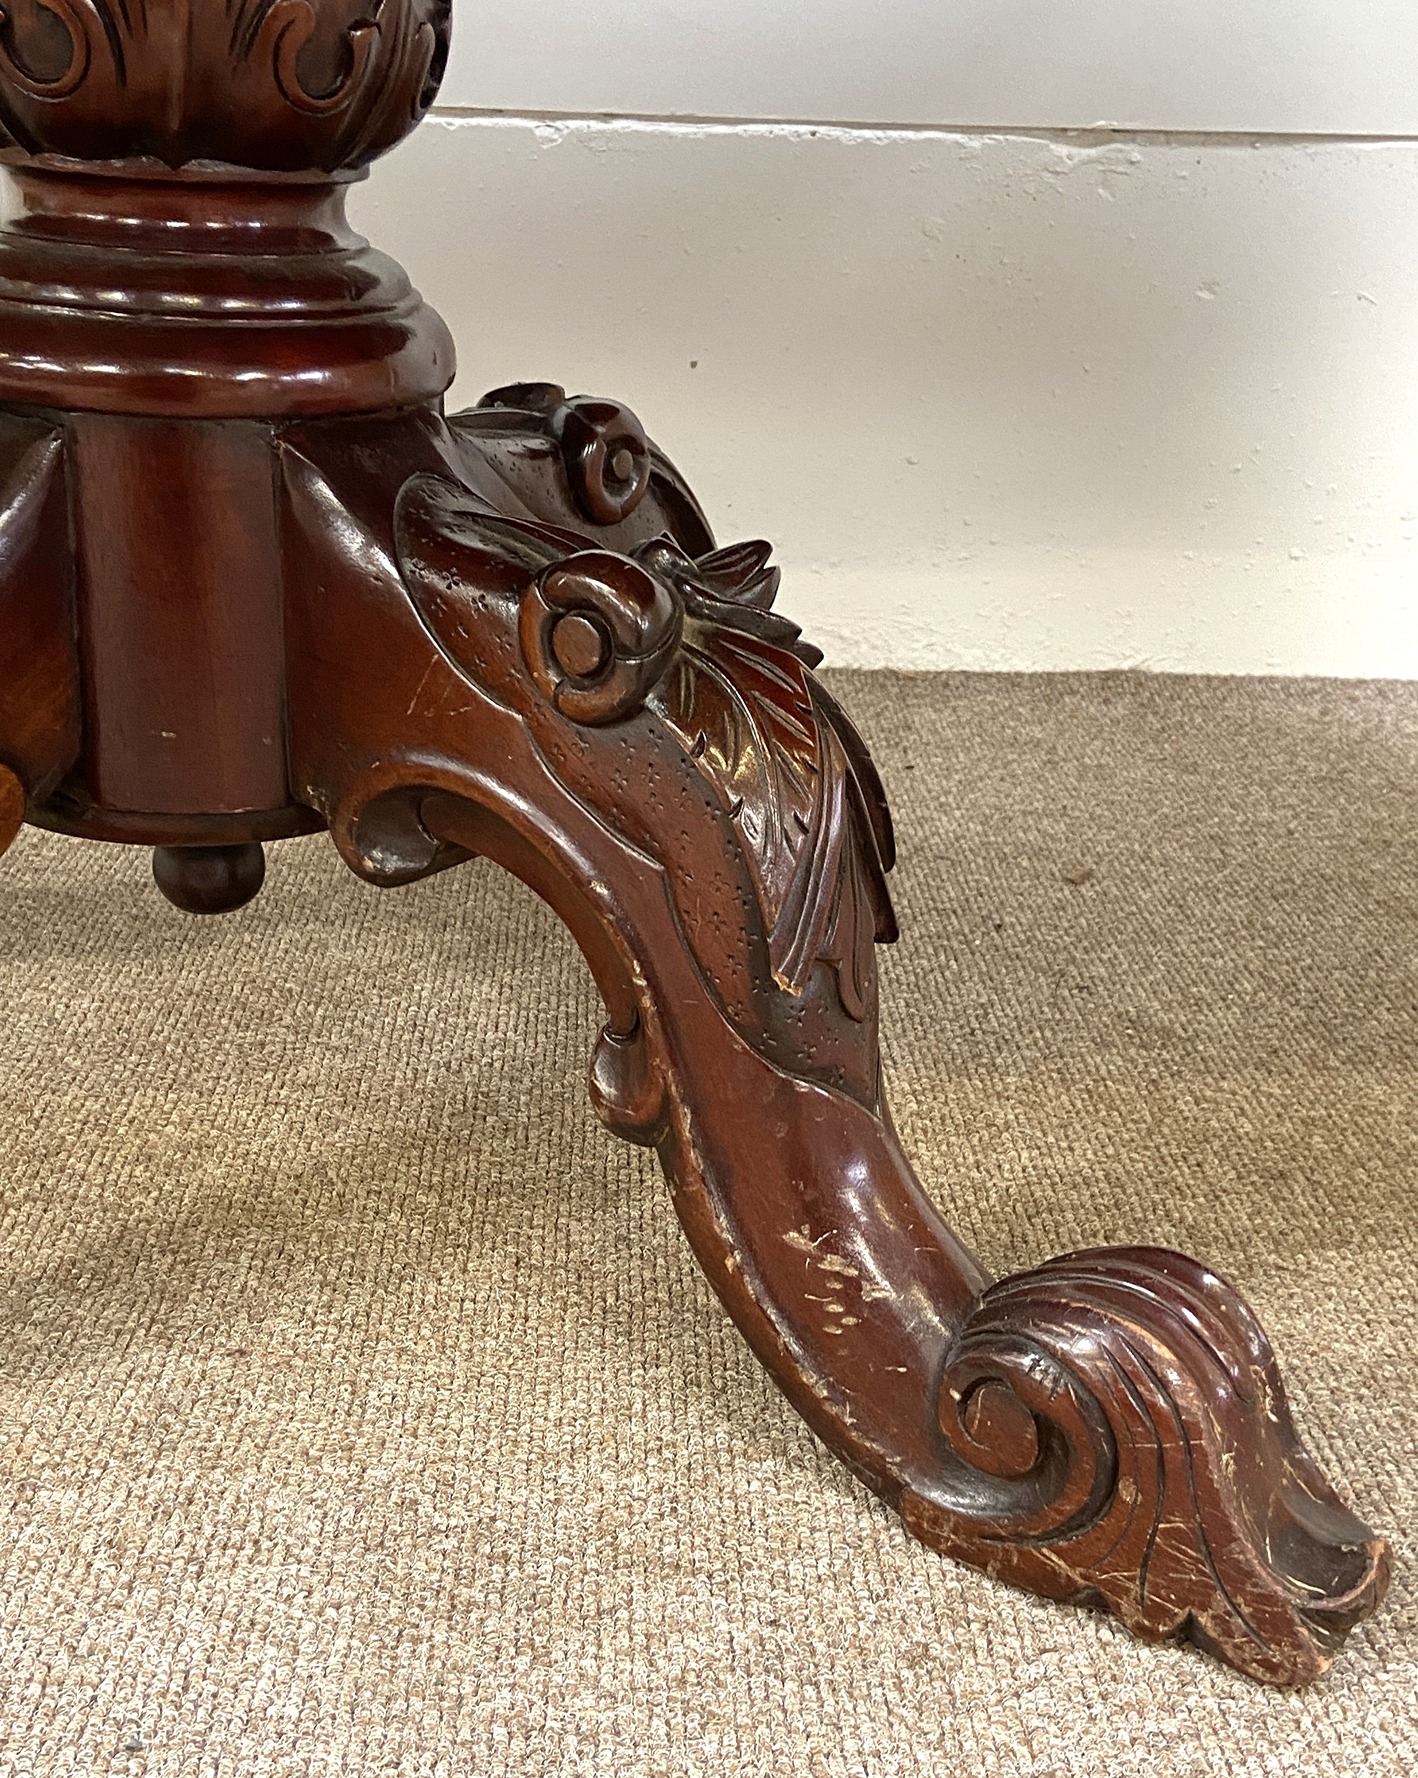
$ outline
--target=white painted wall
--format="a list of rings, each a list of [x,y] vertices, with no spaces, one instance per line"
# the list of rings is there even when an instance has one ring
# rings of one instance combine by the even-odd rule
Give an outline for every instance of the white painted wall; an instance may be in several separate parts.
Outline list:
[[[1039,669],[1144,665],[1173,670],[1418,675],[1418,141],[1418,29],[1414,0],[1075,0],[777,0],[456,0],[458,54],[441,115],[378,171],[357,200],[361,224],[405,260],[461,338],[464,399],[513,378],[549,378],[630,401],[695,481],[723,537],[771,535],[788,572],[782,601],[839,663]],[[1129,128],[1081,136],[1100,117]]]
[[[1418,27],[1413,0],[511,0],[454,0],[462,15],[444,104],[505,111],[1003,127],[1087,127],[1097,123],[1174,130],[1403,134],[1418,131]]]

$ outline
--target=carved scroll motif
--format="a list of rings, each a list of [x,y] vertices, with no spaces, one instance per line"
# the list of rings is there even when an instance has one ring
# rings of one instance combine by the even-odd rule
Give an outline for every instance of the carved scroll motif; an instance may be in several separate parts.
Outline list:
[[[8,83],[29,97],[48,102],[62,101],[78,90],[87,79],[96,55],[108,49],[113,62],[115,85],[126,83],[126,52],[116,17],[104,0],[11,0],[0,8],[0,82]]]
[[[1165,1250],[1135,1248],[1078,1252],[992,1286],[960,1329],[946,1364],[937,1403],[947,1457],[940,1487],[907,1508],[908,1523],[926,1540],[1033,1591],[1101,1605],[1145,1638],[1186,1635],[1255,1677],[1275,1683],[1300,1684],[1321,1674],[1344,1633],[1374,1608],[1388,1581],[1385,1547],[1344,1505],[1298,1440],[1271,1347],[1251,1310],[1229,1285],[1195,1261]]]
[[[1298,1441],[1266,1336],[1232,1288],[1185,1257],[1143,1247],[1074,1254],[993,1285],[920,1188],[882,1099],[872,939],[893,931],[884,880],[893,850],[883,797],[860,740],[812,673],[816,655],[772,608],[778,580],[762,543],[720,551],[657,455],[640,508],[614,528],[589,531],[563,441],[561,390],[527,385],[440,437],[399,448],[397,493],[369,497],[369,447],[311,428],[287,464],[300,529],[315,548],[302,650],[322,720],[296,738],[296,771],[354,868],[377,882],[403,882],[475,855],[497,860],[545,898],[574,932],[600,986],[608,1017],[592,1065],[592,1101],[612,1131],[658,1149],[691,1245],[737,1324],[808,1424],[932,1546],[1043,1596],[1104,1607],[1140,1636],[1188,1635],[1258,1680],[1299,1684],[1324,1672],[1345,1632],[1375,1608],[1388,1578],[1387,1547],[1347,1510]],[[344,631],[338,613],[366,590],[378,628]]]
[[[877,1125],[872,1191],[858,1203],[834,1159],[812,1181],[822,1221],[793,1225],[811,1263],[830,1268],[836,1316],[820,1337],[803,1333],[829,1312],[797,1280],[775,1286],[795,1301],[788,1318],[812,1350],[832,1342],[831,1357],[799,1360],[836,1381],[894,1351],[902,1369],[856,1375],[850,1409],[819,1429],[854,1456],[866,1390],[891,1392],[889,1441],[901,1470],[883,1489],[926,1543],[1042,1595],[1104,1607],[1141,1637],[1188,1636],[1257,1679],[1301,1684],[1324,1672],[1343,1633],[1373,1610],[1388,1581],[1386,1548],[1348,1510],[1300,1444],[1268,1341],[1242,1298],[1206,1268],[1178,1254],[1138,1247],[1074,1254],[971,1295],[925,1376],[911,1386],[894,1382],[925,1355],[914,1343],[939,1311],[926,1286],[876,1285],[945,1252],[944,1284],[957,1289],[966,1263],[930,1241],[931,1220]],[[534,617],[522,628],[523,666],[546,710],[633,739],[622,777],[651,776],[657,726],[676,740],[675,773],[691,767],[709,784],[751,878],[777,989],[800,996],[823,962],[835,973],[843,1023],[866,1035],[874,1006],[873,940],[893,932],[884,879],[892,842],[879,789],[860,742],[813,677],[815,654],[771,607],[777,581],[762,543],[691,558],[663,537],[623,555],[566,555],[566,534],[474,511],[471,497],[431,478],[405,496],[403,574],[422,615],[451,656],[472,666],[473,635],[503,597]],[[595,1078],[598,1103],[620,1133],[664,1143],[668,1101],[686,1085],[638,1039],[621,1031],[602,1039]],[[617,611],[624,618],[555,670],[526,642],[578,610],[570,586],[580,586],[587,626]],[[744,1214],[734,1254],[775,1221],[752,1197],[753,1162],[738,1146],[715,1189],[723,1215]],[[759,1106],[783,1090],[780,1074],[743,1092],[741,1104]],[[908,1332],[889,1325],[901,1297],[918,1304]],[[666,1163],[689,1178],[702,1166],[692,1146]],[[789,1130],[798,1111],[790,1089],[771,1117]],[[710,946],[695,957],[706,985],[719,962]],[[462,546],[439,557],[427,530]],[[705,1127],[723,1107],[698,1104]],[[871,1232],[845,1244],[856,1219]],[[603,754],[587,780],[605,783]],[[908,1225],[921,1237],[897,1246]]]
[[[649,715],[663,725],[709,785],[734,832],[754,885],[774,979],[789,994],[801,996],[820,961],[834,969],[844,1010],[858,1022],[870,1011],[873,945],[897,935],[885,876],[895,859],[884,795],[863,743],[812,673],[819,658],[794,625],[770,610],[780,580],[763,542],[740,545],[693,560],[666,536],[624,554],[570,549],[568,533],[480,511],[465,491],[426,477],[405,492],[403,534],[417,540],[402,563],[415,602],[451,657],[476,679],[486,675],[486,663],[474,658],[469,601],[486,602],[490,578],[516,587],[517,628],[525,673],[546,703],[570,723],[599,727]],[[452,558],[429,538],[438,531],[465,546],[466,599],[451,591]],[[422,566],[435,557],[448,566],[437,574]]]
[[[445,68],[451,20],[449,0],[126,0],[5,0],[0,7],[0,137],[27,151],[90,158],[155,157],[174,167],[201,159],[270,170],[337,169],[362,165],[396,143],[429,109]]]

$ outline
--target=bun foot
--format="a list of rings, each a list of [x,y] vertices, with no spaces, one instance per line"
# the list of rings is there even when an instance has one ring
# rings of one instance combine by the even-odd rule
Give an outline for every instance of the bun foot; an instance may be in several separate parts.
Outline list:
[[[180,910],[199,917],[231,913],[252,902],[265,883],[265,855],[260,843],[226,845],[161,847],[154,851],[153,868],[155,882],[165,897]]]

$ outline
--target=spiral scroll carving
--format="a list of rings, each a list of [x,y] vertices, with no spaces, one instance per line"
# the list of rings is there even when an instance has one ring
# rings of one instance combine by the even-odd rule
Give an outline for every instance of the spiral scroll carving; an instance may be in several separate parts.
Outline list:
[[[360,167],[398,142],[428,111],[447,63],[452,0],[36,0],[0,2],[0,142],[25,153],[105,160],[155,160],[175,168],[195,162],[217,162],[266,171],[338,171]]]
[[[1161,1250],[1138,1248],[1073,1253],[988,1290],[957,1336],[940,1385],[938,1412],[947,1452],[943,1495],[915,1508],[921,1536],[1003,1577],[1049,1596],[1099,1603],[1144,1637],[1186,1635],[1261,1680],[1300,1684],[1322,1672],[1337,1641],[1381,1596],[1388,1574],[1383,1547],[1343,1504],[1299,1442],[1270,1345],[1250,1309],[1229,1286],[1195,1261]]]
[[[526,593],[519,612],[521,649],[535,684],[560,713],[575,722],[598,726],[617,722],[642,707],[651,689],[660,682],[680,642],[684,611],[667,586],[635,562],[612,553],[587,551],[552,565]]]
[[[552,418],[554,433],[559,438],[573,495],[583,515],[598,526],[619,524],[635,512],[649,489],[652,471],[651,446],[636,416],[619,403],[582,398],[563,405]]]

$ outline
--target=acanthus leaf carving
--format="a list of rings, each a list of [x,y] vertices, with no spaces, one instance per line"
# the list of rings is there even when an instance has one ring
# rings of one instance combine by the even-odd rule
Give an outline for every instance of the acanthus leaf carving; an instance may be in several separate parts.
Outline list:
[[[856,1019],[866,1017],[872,946],[897,936],[885,875],[891,864],[879,840],[890,824],[876,772],[858,773],[867,750],[838,706],[824,694],[813,672],[821,657],[794,624],[770,610],[781,579],[766,542],[751,542],[716,551],[694,562],[662,538],[638,552],[679,589],[686,605],[685,639],[674,668],[652,695],[652,704],[716,788],[742,836],[768,931],[773,977],[790,993],[801,994],[819,960],[835,967],[845,1009]]]
[[[302,778],[350,836],[370,811],[395,855],[370,874],[389,882],[471,855],[499,860],[557,909],[583,944],[609,1015],[592,1064],[592,1097],[609,1128],[660,1150],[690,1242],[737,1323],[812,1427],[933,1546],[1043,1596],[1104,1607],[1145,1638],[1187,1634],[1257,1680],[1296,1685],[1325,1672],[1345,1631],[1374,1609],[1389,1576],[1387,1546],[1351,1515],[1298,1441],[1268,1341],[1235,1290],[1192,1260],[1146,1247],[1075,1253],[994,1285],[926,1198],[892,1129],[882,1090],[871,939],[890,916],[882,885],[894,840],[865,747],[814,675],[797,630],[770,610],[774,579],[766,545],[691,549],[653,488],[635,522],[597,539],[580,527],[558,464],[531,427],[541,481],[447,451],[401,482],[391,523],[367,486],[364,449],[313,428],[302,445],[346,480],[365,528],[337,543],[357,595],[377,581],[380,657],[371,672],[364,631],[330,653],[326,573],[316,574],[308,656],[334,709],[356,711],[331,746],[308,734]],[[754,863],[736,802],[751,794],[799,816],[784,854]],[[760,775],[776,747],[786,787],[743,773],[745,749]],[[804,957],[813,967],[800,1001],[783,987]]]
[[[619,724],[646,710],[666,728],[708,784],[735,833],[757,898],[774,981],[788,994],[801,997],[820,963],[834,971],[843,1007],[854,1021],[872,1012],[873,946],[897,936],[885,877],[892,861],[885,799],[860,737],[813,676],[819,653],[803,642],[797,627],[770,609],[780,579],[768,545],[755,542],[712,551],[695,561],[665,535],[623,554],[574,548],[574,534],[488,510],[477,498],[437,478],[418,478],[401,502],[405,580],[430,627],[462,670],[484,679],[488,665],[465,599],[451,589],[465,581],[473,599],[502,596],[514,607],[525,672],[546,704],[571,723],[596,727]]]
[[[873,787],[859,781],[841,729],[849,729],[854,752],[867,751],[835,705],[823,701],[813,670],[820,658],[792,623],[769,610],[778,585],[778,569],[767,566],[768,545],[750,542],[679,567],[675,576],[686,605],[684,642],[673,667],[648,700],[713,785],[740,835],[768,935],[770,967],[779,988],[800,997],[819,962],[834,970],[844,1010],[857,1022],[869,1016],[874,944],[897,936],[883,861],[872,822],[861,818]],[[662,562],[668,551],[658,542],[642,552]]]
[[[351,107],[370,71],[379,32],[374,24],[354,24],[345,35],[349,65],[323,92],[309,91],[301,74],[301,60],[316,38],[317,16],[311,0],[277,0],[261,18],[249,59],[257,62],[269,57],[282,98],[295,110],[313,117],[330,117]]]
[[[0,7],[0,133],[25,151],[88,159],[156,159],[176,168],[200,159],[271,171],[336,170],[361,166],[396,143],[429,109],[446,65],[451,19],[451,0],[172,0],[5,0]]]

